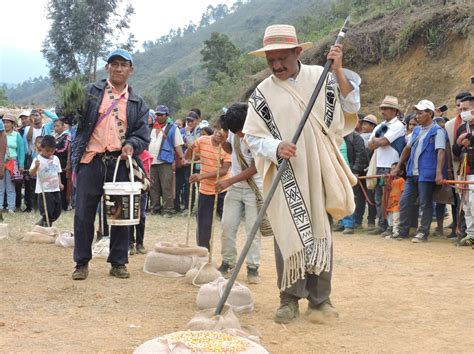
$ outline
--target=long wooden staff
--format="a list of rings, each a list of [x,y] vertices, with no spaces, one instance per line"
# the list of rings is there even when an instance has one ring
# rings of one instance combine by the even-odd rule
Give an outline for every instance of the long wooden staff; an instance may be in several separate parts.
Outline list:
[[[191,215],[192,199],[192,190],[193,186],[189,181],[185,181],[189,184],[188,202],[188,206],[187,225],[186,244],[187,248],[189,246],[190,226]],[[192,156],[190,166],[190,177],[193,173],[195,158],[195,151],[193,148],[192,152]],[[196,141],[196,132],[197,128],[195,126],[193,136],[194,134],[193,145]]]
[[[279,168],[261,208],[254,224],[247,238],[247,240],[243,248],[236,265],[216,308],[214,315],[220,315],[220,314],[229,295],[235,281],[258,230],[261,222],[267,210],[271,200],[280,182],[281,177],[288,164],[288,160],[284,159]],[[330,70],[333,61],[328,59],[325,64],[323,71],[309,101],[305,111],[297,129],[290,143],[296,144],[308,119],[316,100]],[[347,17],[336,39],[335,44],[340,44],[348,30],[349,17]]]

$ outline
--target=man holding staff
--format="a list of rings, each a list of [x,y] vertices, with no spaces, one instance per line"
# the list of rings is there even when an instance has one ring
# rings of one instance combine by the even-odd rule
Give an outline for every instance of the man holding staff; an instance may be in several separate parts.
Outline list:
[[[312,43],[299,44],[294,27],[287,25],[272,25],[266,29],[263,41],[264,47],[249,54],[266,58],[269,67],[273,74],[258,85],[249,100],[249,108],[243,131],[254,156],[257,170],[263,177],[263,190],[266,195],[279,166],[285,158],[289,161],[267,211],[275,236],[275,252],[281,305],[274,315],[277,323],[288,323],[299,316],[298,300],[302,298],[308,299],[309,303],[307,314],[310,321],[318,322],[327,317],[339,317],[330,300],[332,265],[332,239],[329,215],[336,219],[352,214],[355,206],[352,186],[357,182],[338,151],[343,136],[354,129],[358,116],[347,113],[356,113],[360,107],[359,88],[360,76],[342,68],[342,45],[338,44],[331,47],[327,58],[333,60],[332,71],[327,77],[297,144],[290,143],[324,67],[304,65],[298,60],[302,51],[311,47]]]

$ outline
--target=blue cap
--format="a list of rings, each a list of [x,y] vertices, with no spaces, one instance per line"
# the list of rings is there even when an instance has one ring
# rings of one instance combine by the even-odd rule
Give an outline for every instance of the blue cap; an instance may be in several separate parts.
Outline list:
[[[132,66],[133,65],[133,61],[132,56],[127,50],[119,48],[120,49],[116,49],[110,53],[109,54],[107,58],[107,63],[109,63],[113,57],[120,57],[126,60],[131,62]]]
[[[157,106],[155,110],[155,114],[165,114],[169,115],[169,110],[167,106],[165,105],[160,105],[158,106]]]

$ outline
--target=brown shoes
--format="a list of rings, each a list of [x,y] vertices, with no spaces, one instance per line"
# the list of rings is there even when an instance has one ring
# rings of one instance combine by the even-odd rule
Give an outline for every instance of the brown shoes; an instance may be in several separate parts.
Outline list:
[[[280,306],[275,313],[274,320],[277,323],[281,323],[285,324],[289,323],[298,317],[299,317],[299,307],[298,302],[299,298],[284,292],[280,292]]]

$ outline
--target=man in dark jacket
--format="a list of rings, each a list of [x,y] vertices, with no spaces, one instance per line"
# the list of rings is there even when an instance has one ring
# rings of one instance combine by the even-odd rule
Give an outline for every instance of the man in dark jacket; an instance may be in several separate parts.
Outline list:
[[[129,181],[129,175],[125,161],[130,156],[136,157],[148,146],[150,133],[147,123],[148,108],[141,97],[136,94],[127,83],[128,77],[133,71],[133,61],[130,53],[122,49],[117,49],[109,54],[106,66],[108,79],[87,85],[85,89],[85,103],[72,148],[72,167],[76,182],[76,191],[74,226],[74,235],[75,239],[74,256],[76,267],[72,275],[72,280],[85,280],[88,275],[88,264],[92,257],[91,247],[94,234],[94,222],[97,208],[103,194],[103,183],[112,181],[115,167],[118,158],[122,159],[119,166],[116,181]],[[110,252],[107,262],[111,263],[110,275],[120,278],[128,278],[129,274],[125,265],[128,261],[128,226],[112,226],[110,236]]]
[[[369,163],[365,148],[364,140],[357,132],[352,132],[345,136],[344,140],[346,147],[347,160],[352,172],[357,176],[363,174]],[[334,231],[343,231],[343,234],[354,234],[355,218],[355,213],[342,219],[335,228]],[[359,185],[353,187],[355,199],[360,198],[364,198]]]

